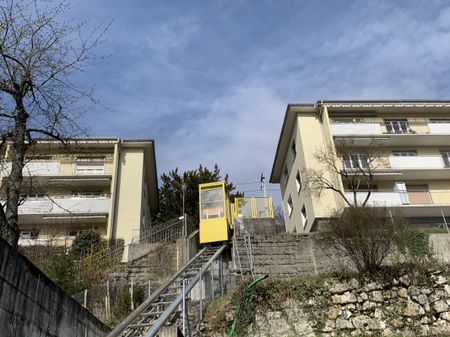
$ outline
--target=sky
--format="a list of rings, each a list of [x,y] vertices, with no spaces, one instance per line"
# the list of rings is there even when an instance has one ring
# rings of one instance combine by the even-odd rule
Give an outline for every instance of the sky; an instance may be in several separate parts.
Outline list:
[[[287,103],[313,103],[319,100],[348,99],[448,99],[450,67],[450,2],[433,0],[375,0],[352,1],[348,0],[132,0],[73,0],[68,15],[78,21],[86,20],[88,27],[111,24],[96,53],[109,56],[90,65],[80,77],[81,82],[95,86],[95,93],[101,103],[90,108],[83,121],[91,136],[115,136],[125,138],[151,138],[155,140],[158,174],[177,167],[181,170],[197,168],[199,164],[212,168],[215,163],[249,196],[261,195],[257,182],[262,172],[269,179]],[[268,185],[269,193],[279,200],[278,185]]]

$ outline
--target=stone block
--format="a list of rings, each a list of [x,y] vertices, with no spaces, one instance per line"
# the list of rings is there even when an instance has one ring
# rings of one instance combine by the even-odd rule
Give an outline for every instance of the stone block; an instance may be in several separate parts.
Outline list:
[[[403,311],[403,316],[410,317],[415,317],[422,316],[424,313],[425,315],[425,310],[418,304],[414,302],[410,301],[408,301]]]

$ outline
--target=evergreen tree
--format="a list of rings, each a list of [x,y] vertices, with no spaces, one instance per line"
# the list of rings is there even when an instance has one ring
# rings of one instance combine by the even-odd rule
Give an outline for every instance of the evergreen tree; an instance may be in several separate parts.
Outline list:
[[[200,165],[198,169],[186,171],[180,174],[177,168],[161,176],[162,184],[159,190],[160,206],[160,213],[158,217],[160,221],[166,221],[182,215],[183,211],[183,204],[182,199],[183,193],[182,188],[183,182],[185,185],[185,213],[195,218],[198,223],[199,215],[199,196],[198,185],[204,183],[224,181],[226,185],[226,190],[229,194],[230,200],[232,203],[235,197],[244,196],[239,191],[233,192],[236,188],[234,184],[230,182],[227,173],[222,180],[219,167],[218,169],[217,163],[212,171],[207,168]]]

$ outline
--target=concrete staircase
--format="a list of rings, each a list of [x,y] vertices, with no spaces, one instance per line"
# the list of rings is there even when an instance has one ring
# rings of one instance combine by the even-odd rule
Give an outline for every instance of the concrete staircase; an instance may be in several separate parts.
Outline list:
[[[115,272],[112,273],[109,278],[112,281],[129,283],[133,278],[133,282],[137,284],[147,284],[149,280],[156,283],[154,285],[159,284],[169,276],[175,273],[177,269],[177,243],[154,243],[147,254],[129,263],[123,263],[119,265]]]

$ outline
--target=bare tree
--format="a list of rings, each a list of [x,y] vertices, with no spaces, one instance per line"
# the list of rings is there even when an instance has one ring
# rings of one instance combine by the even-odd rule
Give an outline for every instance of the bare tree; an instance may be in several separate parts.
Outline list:
[[[277,231],[282,228],[282,231],[285,231],[285,222],[284,213],[281,205],[278,205],[275,209],[274,220]]]
[[[21,1],[17,0],[3,0],[0,5],[0,153],[9,164],[6,181],[2,181],[2,193],[6,201],[0,208],[0,235],[15,247],[19,238],[18,221],[18,209],[22,184],[26,153],[36,142],[36,138],[47,138],[56,139],[64,143],[67,138],[85,133],[77,122],[82,111],[80,104],[82,98],[86,98],[91,102],[95,102],[91,90],[85,90],[74,81],[74,75],[84,70],[88,62],[97,57],[93,52],[100,42],[107,27],[98,27],[89,33],[89,38],[82,37],[83,24],[64,21],[63,14],[68,10],[68,4],[64,2],[53,3],[36,0]]]
[[[319,167],[306,170],[304,177],[304,186],[312,190],[319,197],[324,190],[331,190],[339,194],[349,207],[362,207],[366,206],[374,187],[374,171],[385,166],[385,161],[383,158],[383,148],[379,142],[374,140],[367,146],[363,150],[359,150],[353,146],[353,141],[346,140],[335,141],[335,144],[329,144],[322,149],[317,151],[314,156],[321,164]],[[339,181],[342,181],[343,188],[352,192],[353,200],[349,200],[345,193],[341,188]],[[358,193],[365,193],[364,199],[360,204],[357,197]]]
[[[339,255],[348,257],[354,264],[361,275],[378,271],[387,257],[403,244],[403,240],[406,228],[405,221],[402,217],[390,213],[386,207],[354,207],[343,210],[335,211],[332,215],[331,220],[325,226],[321,232],[319,237],[319,241],[325,249],[331,248],[340,254]]]

